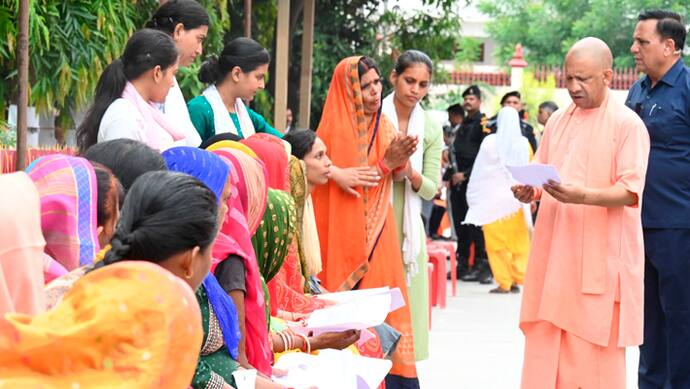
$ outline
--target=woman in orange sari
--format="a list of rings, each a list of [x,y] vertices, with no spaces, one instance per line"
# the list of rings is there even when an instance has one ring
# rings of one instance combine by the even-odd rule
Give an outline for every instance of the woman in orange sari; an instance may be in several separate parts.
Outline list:
[[[350,57],[343,60],[336,66],[317,131],[330,153],[333,164],[333,181],[314,190],[313,199],[324,269],[320,274],[324,287],[332,291],[372,288],[385,286],[399,287],[407,303],[407,290],[391,201],[392,182],[395,170],[404,166],[416,148],[417,141],[414,137],[397,135],[393,126],[381,112],[381,76],[374,62],[366,57]],[[394,366],[386,380],[386,388],[418,388],[409,304],[387,315],[386,322],[402,334],[392,358]],[[356,180],[367,174],[380,178],[379,184],[352,187]]]

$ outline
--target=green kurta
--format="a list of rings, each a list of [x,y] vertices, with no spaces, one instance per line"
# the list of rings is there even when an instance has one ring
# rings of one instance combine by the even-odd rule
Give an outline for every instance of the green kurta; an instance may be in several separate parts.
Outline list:
[[[189,101],[187,105],[192,123],[201,136],[202,142],[216,135],[215,129],[214,114],[211,106],[205,96],[198,96]],[[284,135],[267,123],[263,116],[262,116],[247,106],[248,113],[254,127],[255,132],[259,133],[262,132],[271,134],[278,137],[282,138]],[[245,137],[242,132],[237,114],[228,112],[235,126],[238,130],[241,138]]]
[[[422,249],[417,258],[418,272],[416,276],[412,278],[411,283],[408,288],[414,339],[415,355],[417,360],[427,359],[429,354],[429,332],[428,313],[429,305],[427,268],[428,258],[426,250],[426,235],[424,231],[423,222],[420,214],[418,221],[421,233],[419,238],[422,242]],[[425,123],[423,147],[423,154],[422,183],[417,193],[423,200],[431,200],[437,192],[439,184],[441,156],[443,145],[442,128],[429,115],[425,113]],[[393,193],[393,205],[396,221],[398,236],[401,243],[403,239],[403,218],[405,194],[405,181],[394,182]]]
[[[196,291],[196,295],[202,316],[202,324],[204,331],[204,337],[197,367],[192,383],[193,389],[222,388],[224,382],[235,387],[235,383],[232,374],[240,366],[230,355],[224,341],[221,328],[208,299],[205,289],[202,284]]]

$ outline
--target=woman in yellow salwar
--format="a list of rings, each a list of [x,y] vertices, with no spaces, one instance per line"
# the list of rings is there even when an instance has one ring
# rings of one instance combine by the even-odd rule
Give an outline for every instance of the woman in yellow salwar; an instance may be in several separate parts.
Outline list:
[[[518,285],[523,283],[530,243],[529,231],[532,227],[532,222],[529,204],[522,204],[515,199],[510,188],[515,182],[505,166],[520,166],[528,164],[532,153],[530,146],[526,138],[521,135],[519,114],[513,107],[503,107],[498,114],[496,134],[489,135],[482,142],[468,186],[467,198],[469,210],[464,223],[482,226],[491,270],[499,286],[490,293],[519,293]]]
[[[398,135],[390,122],[381,112],[381,76],[374,62],[366,57],[350,57],[341,61],[336,67],[329,89],[317,134],[329,151],[329,157],[333,161],[332,180],[316,188],[312,194],[323,263],[323,268],[320,277],[326,290],[337,291],[387,286],[400,288],[408,305],[389,314],[385,321],[401,333],[401,338],[392,356],[393,366],[386,380],[386,388],[418,387],[410,311],[404,272],[391,201],[393,170],[403,167],[416,149],[417,141],[415,137]],[[353,169],[374,172],[381,180],[374,186],[349,188],[342,176],[353,173]]]

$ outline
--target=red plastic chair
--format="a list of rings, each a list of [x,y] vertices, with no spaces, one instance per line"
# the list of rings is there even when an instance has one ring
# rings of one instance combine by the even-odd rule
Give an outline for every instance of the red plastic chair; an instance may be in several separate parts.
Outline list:
[[[446,308],[446,257],[448,254],[447,250],[440,248],[434,248],[428,252],[430,262],[434,264],[434,273],[432,277],[434,284],[433,297],[432,301],[434,306],[438,305],[442,308]]]
[[[457,294],[457,262],[456,253],[455,242],[447,241],[432,241],[427,244],[428,249],[430,247],[434,248],[436,247],[440,247],[448,251],[449,255],[450,263],[450,270],[452,295],[454,298]]]
[[[432,305],[433,287],[432,289],[433,284],[432,280],[434,271],[434,263],[427,263],[427,271],[429,280],[428,287],[428,316],[429,314],[428,322],[428,326],[430,330],[432,326]]]

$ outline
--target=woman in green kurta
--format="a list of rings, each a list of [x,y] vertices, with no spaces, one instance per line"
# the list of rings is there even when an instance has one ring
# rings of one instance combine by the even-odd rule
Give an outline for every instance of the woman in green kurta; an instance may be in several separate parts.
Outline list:
[[[227,44],[218,58],[212,58],[203,63],[198,74],[199,80],[209,85],[200,96],[194,98],[188,102],[188,108],[192,122],[204,141],[217,134],[229,132],[237,135],[242,138],[248,137],[257,132],[265,132],[282,138],[282,134],[270,125],[266,121],[260,114],[245,106],[244,101],[252,101],[257,91],[265,88],[265,76],[268,71],[270,56],[266,49],[252,39],[246,38],[237,38]]]
[[[419,103],[427,93],[433,68],[432,62],[426,54],[415,50],[408,50],[399,57],[390,78],[395,91],[383,100],[382,110],[389,118],[399,132],[419,137],[419,141],[423,146],[412,155],[407,165],[395,174],[396,181],[393,188],[393,204],[399,238],[406,271],[414,337],[415,355],[417,360],[428,359],[428,279],[426,269],[428,259],[426,251],[426,237],[421,216],[421,200],[432,200],[437,192],[439,183],[441,155],[443,144],[441,127],[426,114]]]
[[[239,363],[232,359],[223,338],[223,334],[217,317],[209,301],[206,291],[204,287],[199,287],[196,291],[196,295],[202,315],[202,327],[204,331],[204,337],[195,375],[191,386],[196,389],[201,389],[209,387],[215,387],[222,388],[225,383],[229,385],[236,386],[232,374],[239,367]]]

